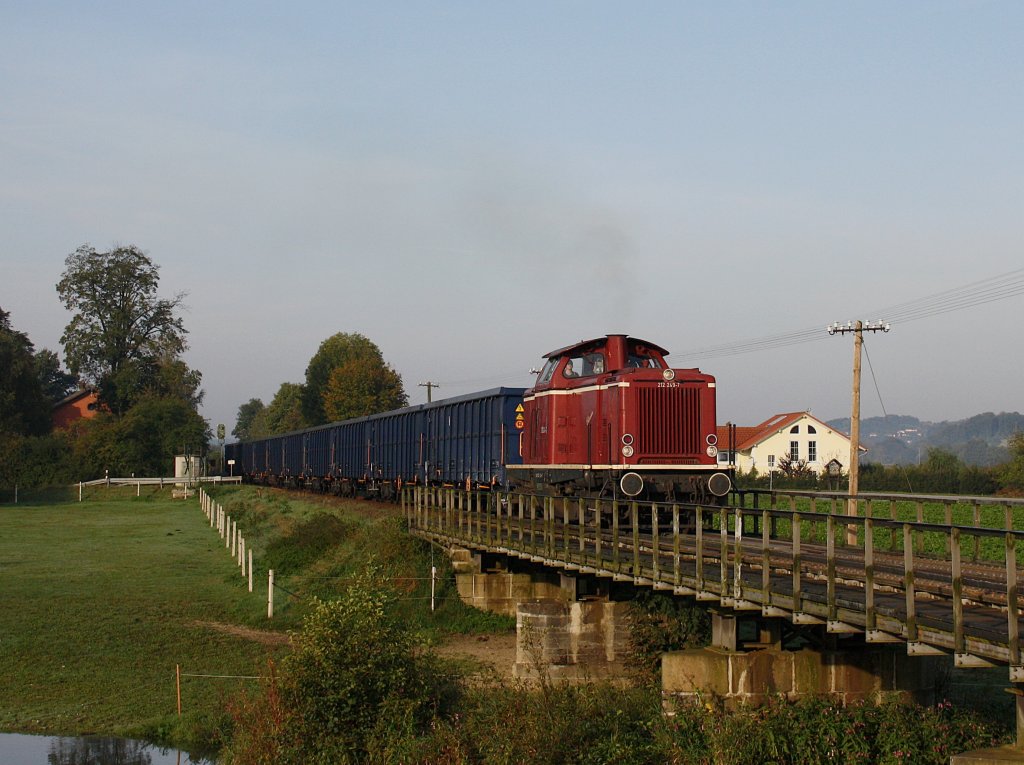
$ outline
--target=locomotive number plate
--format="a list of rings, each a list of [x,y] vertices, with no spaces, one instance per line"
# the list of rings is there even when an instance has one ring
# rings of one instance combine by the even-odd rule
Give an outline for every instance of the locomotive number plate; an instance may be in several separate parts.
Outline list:
[[[681,384],[678,382],[667,382],[663,381],[658,383],[658,388],[678,388]]]

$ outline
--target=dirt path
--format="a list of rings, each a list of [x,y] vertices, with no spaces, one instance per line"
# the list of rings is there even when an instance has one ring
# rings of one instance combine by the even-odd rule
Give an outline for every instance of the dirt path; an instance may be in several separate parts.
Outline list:
[[[273,646],[286,645],[290,642],[289,634],[284,633],[258,630],[237,625],[208,621],[195,621],[195,625],[226,634]]]
[[[516,634],[510,633],[486,635],[458,635],[431,650],[438,655],[462,663],[470,674],[481,677],[490,675],[502,679],[512,679],[516,655]],[[241,626],[212,621],[195,621],[194,625],[218,632],[273,646],[287,645],[290,640],[288,633],[259,630]]]
[[[512,633],[505,634],[454,636],[446,643],[431,649],[439,656],[454,660],[465,666],[469,676],[483,682],[488,680],[503,681],[511,680],[516,659],[516,635]]]

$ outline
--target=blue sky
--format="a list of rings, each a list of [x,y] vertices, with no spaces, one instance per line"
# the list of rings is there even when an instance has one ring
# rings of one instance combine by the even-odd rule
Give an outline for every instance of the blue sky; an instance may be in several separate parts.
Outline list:
[[[268,402],[282,381],[299,382],[320,341],[337,331],[359,331],[377,342],[416,402],[425,398],[424,380],[442,383],[435,396],[530,383],[528,371],[543,353],[584,338],[625,331],[668,347],[677,366],[692,366],[687,351],[821,326],[821,341],[700,361],[719,381],[719,419],[754,424],[777,412],[809,409],[824,419],[849,415],[851,340],[826,335],[824,326],[1023,267],[1024,171],[1024,5],[1015,2],[715,3],[46,3],[0,3],[0,224],[5,235],[0,304],[38,346],[56,349],[67,316],[54,291],[66,256],[81,245],[137,244],[161,266],[163,293],[188,292],[189,363],[204,374],[204,415],[231,428],[239,405],[254,396]],[[1018,296],[908,323],[867,343],[885,410],[935,420],[1024,409],[1018,322],[1024,299]],[[864,392],[864,416],[882,413],[873,385]]]

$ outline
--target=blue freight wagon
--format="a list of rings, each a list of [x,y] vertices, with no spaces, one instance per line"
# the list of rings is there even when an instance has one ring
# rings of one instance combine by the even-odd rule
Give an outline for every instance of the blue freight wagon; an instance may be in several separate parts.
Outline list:
[[[521,431],[524,388],[499,388],[264,438],[226,445],[226,458],[236,460],[234,469],[252,481],[306,488],[349,496],[364,492],[391,499],[402,484],[504,485],[506,464],[520,464],[519,435]]]

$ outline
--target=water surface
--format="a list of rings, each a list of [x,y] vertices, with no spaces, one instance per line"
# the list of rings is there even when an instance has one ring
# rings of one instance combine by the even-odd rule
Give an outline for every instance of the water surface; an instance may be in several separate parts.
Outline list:
[[[4,765],[212,765],[208,759],[192,759],[188,753],[172,749],[164,749],[143,741],[129,739],[102,737],[58,737],[0,733],[0,762]]]

